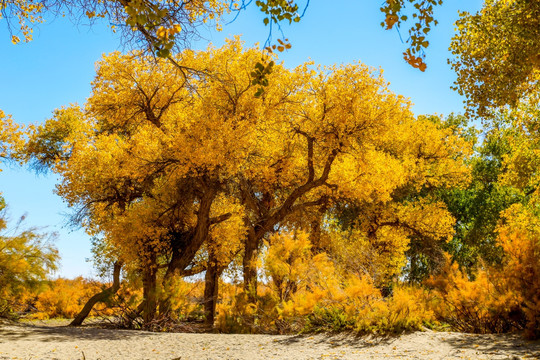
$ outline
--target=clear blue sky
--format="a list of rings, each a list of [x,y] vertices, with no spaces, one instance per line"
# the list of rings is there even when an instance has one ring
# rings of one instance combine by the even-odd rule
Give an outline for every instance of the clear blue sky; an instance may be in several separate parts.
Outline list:
[[[379,1],[341,0],[333,7],[327,6],[330,2],[312,1],[302,22],[284,27],[283,31],[294,47],[279,57],[290,68],[311,59],[318,64],[348,63],[357,60],[374,67],[383,69],[393,91],[411,98],[417,114],[435,113],[446,114],[463,111],[462,99],[450,87],[455,77],[446,61],[450,54],[447,50],[453,33],[453,23],[457,18],[458,9],[474,12],[480,8],[482,0],[447,1],[435,14],[440,23],[430,34],[426,72],[422,73],[412,68],[402,60],[403,45],[396,31],[385,31],[379,26],[384,17],[379,10]],[[12,45],[4,20],[0,20],[0,108],[22,124],[39,123],[50,117],[54,109],[72,103],[84,103],[91,90],[90,84],[95,74],[94,63],[105,53],[122,49],[118,40],[104,24],[91,27],[71,23],[68,19],[60,18],[41,25],[35,32],[33,41],[27,44]],[[73,229],[65,226],[70,209],[53,192],[57,180],[54,175],[37,175],[26,169],[2,163],[4,171],[0,173],[0,190],[8,203],[12,220],[27,214],[26,225],[40,227],[45,231],[60,233],[56,243],[62,258],[57,276],[72,277],[80,275],[90,277],[95,275],[91,264],[84,260],[91,257],[89,237],[81,230]],[[202,40],[193,44],[195,48],[205,48],[210,41],[218,47],[226,38],[240,34],[248,46],[266,41],[267,29],[262,23],[263,15],[252,5],[231,24],[224,27],[222,33],[204,29]]]

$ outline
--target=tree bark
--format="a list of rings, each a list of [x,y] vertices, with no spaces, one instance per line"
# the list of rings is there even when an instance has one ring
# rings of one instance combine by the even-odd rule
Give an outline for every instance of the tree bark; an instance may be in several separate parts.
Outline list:
[[[191,264],[197,252],[208,238],[210,227],[212,221],[210,214],[211,206],[217,194],[217,188],[211,187],[206,189],[200,199],[200,204],[197,213],[197,222],[193,232],[181,234],[182,238],[179,242],[173,242],[173,248],[172,257],[164,277],[165,280],[171,277],[176,273],[181,273]]]
[[[145,324],[147,324],[155,319],[157,307],[157,268],[151,265],[143,269],[143,296],[144,300],[143,315],[143,320]],[[152,264],[155,264],[155,254],[152,254]]]
[[[312,253],[317,254],[325,251],[324,247],[322,243],[322,223],[324,215],[327,210],[328,206],[327,204],[323,204],[313,215],[313,218],[310,225],[311,229],[309,236],[310,241],[312,246]]]
[[[194,231],[178,234],[172,243],[172,256],[163,279],[163,284],[168,284],[176,276],[184,276],[186,269],[192,262],[197,252],[208,238],[210,227],[213,221],[210,216],[211,206],[217,193],[217,187],[206,188],[200,199],[200,204],[197,213],[197,222]],[[169,297],[165,297],[160,303],[160,311],[168,312],[171,306]],[[227,215],[220,219],[214,221],[224,221],[231,215]]]
[[[217,259],[213,251],[210,251],[210,254],[205,277],[204,302],[204,308],[206,323],[209,325],[213,326],[215,319],[216,305],[217,305],[219,290],[219,280],[222,270],[219,266]]]
[[[112,286],[93,296],[89,299],[83,308],[75,318],[68,326],[80,326],[89,314],[95,305],[99,302],[103,302],[107,300],[119,290],[120,286],[120,275],[122,263],[118,261],[114,263],[113,276],[113,282]]]
[[[329,186],[327,182],[333,163],[340,151],[339,147],[334,149],[327,155],[321,175],[315,179],[315,169],[313,161],[313,153],[314,139],[305,133],[299,131],[300,134],[305,136],[308,142],[308,159],[307,163],[308,177],[305,183],[295,188],[286,198],[281,205],[277,206],[265,196],[261,199],[257,197],[255,192],[247,180],[241,182],[242,200],[243,204],[255,215],[256,221],[250,221],[248,216],[245,221],[248,226],[248,234],[244,248],[243,268],[244,282],[244,291],[247,293],[249,302],[255,302],[257,295],[257,251],[265,235],[288,216],[298,210],[313,206],[319,206],[325,203],[326,199],[324,196],[314,201],[306,201],[301,203],[297,203],[302,197],[311,192],[311,190],[324,186]],[[269,208],[274,206],[274,210]]]
[[[251,230],[246,238],[243,261],[243,270],[244,286],[244,290],[248,297],[249,302],[255,303],[257,298],[257,259],[258,251],[259,239],[252,230]]]

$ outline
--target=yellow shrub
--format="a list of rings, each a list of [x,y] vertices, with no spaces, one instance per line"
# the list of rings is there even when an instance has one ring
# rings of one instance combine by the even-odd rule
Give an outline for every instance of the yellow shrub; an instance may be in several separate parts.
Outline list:
[[[508,208],[502,215],[503,220],[499,226],[497,241],[504,251],[504,260],[502,268],[479,269],[475,279],[470,281],[458,268],[457,264],[451,265],[448,259],[442,274],[429,279],[428,284],[432,286],[440,301],[435,311],[439,317],[453,326],[456,330],[471,332],[504,332],[514,329],[525,329],[527,337],[538,338],[540,334],[540,218],[533,212],[518,203]]]
[[[504,222],[498,229],[498,242],[502,247],[505,253],[504,270],[498,275],[503,278],[506,286],[519,296],[521,300],[520,305],[526,319],[526,335],[530,338],[540,338],[540,219],[535,211],[526,208],[516,203],[503,213]]]
[[[371,323],[365,321],[367,320],[361,317],[356,320],[356,327],[358,331],[366,331],[388,333],[388,332],[397,333],[404,331],[417,330],[421,330],[423,326],[435,323],[435,316],[429,305],[429,300],[425,290],[411,286],[399,286],[394,288],[392,296],[381,301],[375,302],[371,316]]]
[[[271,238],[267,257],[264,262],[266,273],[272,281],[279,277],[279,283],[293,282],[294,286],[288,286],[289,291],[283,296],[282,288],[274,283],[271,289],[278,293],[274,296],[281,301],[276,305],[279,317],[277,323],[281,324],[280,331],[295,331],[299,330],[312,331],[332,331],[353,330],[361,332],[375,332],[380,333],[419,329],[426,323],[434,321],[434,315],[428,308],[424,290],[408,287],[400,287],[395,290],[393,297],[385,298],[368,275],[362,277],[342,274],[325,252],[314,255],[310,252],[311,245],[306,234],[297,232],[280,234]]]
[[[169,298],[171,306],[171,309],[176,316],[181,320],[192,319],[197,319],[203,317],[202,301],[204,297],[204,282],[200,281],[190,282],[184,280],[178,277],[173,277],[170,284],[167,284],[165,288],[166,293]]]
[[[89,298],[102,290],[105,285],[90,281],[81,277],[72,280],[60,278],[49,282],[49,288],[38,295],[35,304],[36,312],[31,315],[32,318],[45,319],[58,317],[69,318],[73,318],[82,308]],[[96,314],[105,308],[105,304],[97,304],[94,309],[92,314]]]
[[[386,333],[407,330],[420,329],[423,324],[434,322],[434,315],[428,308],[425,290],[409,287],[397,287],[392,298],[384,298],[372,279],[368,276],[359,277],[342,273],[327,254],[321,253],[314,255],[311,251],[311,244],[306,233],[298,231],[275,234],[269,239],[262,263],[267,282],[259,286],[257,303],[249,303],[248,298],[238,286],[230,284],[223,284],[221,300],[217,307],[217,325],[219,330],[226,332],[271,332],[286,333],[302,331],[339,331],[348,330],[362,332]]]
[[[497,272],[489,273],[484,270],[479,270],[474,280],[469,280],[467,276],[460,271],[456,263],[452,264],[448,256],[447,261],[441,273],[428,279],[426,283],[434,289],[433,295],[439,300],[433,309],[438,318],[450,324],[455,330],[476,333],[499,333],[508,331],[514,328],[520,328],[521,324],[519,320],[520,304],[522,300],[519,294],[512,291],[505,286],[504,274]]]
[[[264,257],[264,268],[266,276],[268,277],[273,288],[281,301],[289,299],[294,292],[298,291],[299,287],[305,286],[311,265],[309,261],[311,257],[311,244],[308,238],[308,234],[302,231],[285,232],[272,235],[267,245],[268,249]]]
[[[222,301],[216,305],[216,328],[223,332],[230,333],[271,333],[280,332],[280,323],[278,318],[277,309],[278,299],[269,287],[263,285],[258,287],[258,295],[256,303],[249,302],[248,297],[239,285],[231,284],[224,284],[222,294]]]

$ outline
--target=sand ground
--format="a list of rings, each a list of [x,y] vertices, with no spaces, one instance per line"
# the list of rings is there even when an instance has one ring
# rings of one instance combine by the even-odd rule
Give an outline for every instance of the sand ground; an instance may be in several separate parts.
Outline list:
[[[0,324],[0,359],[79,359],[90,360],[127,359],[131,360],[146,359],[180,360],[195,359],[207,360],[228,359],[264,360],[277,359],[455,359],[540,359],[540,342],[529,342],[516,335],[476,335],[446,332],[419,332],[393,337],[357,337],[350,335],[313,335],[291,336],[175,333],[155,333],[139,331],[105,329],[89,326],[72,328],[52,322],[19,323]]]

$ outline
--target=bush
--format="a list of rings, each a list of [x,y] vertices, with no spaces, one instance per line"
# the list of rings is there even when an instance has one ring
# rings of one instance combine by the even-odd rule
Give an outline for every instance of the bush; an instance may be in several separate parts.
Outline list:
[[[489,274],[486,270],[478,269],[475,280],[470,280],[459,268],[457,263],[451,263],[448,256],[446,263],[439,275],[433,276],[426,281],[427,285],[433,288],[433,295],[435,299],[433,308],[436,315],[439,319],[451,325],[454,330],[463,332],[478,333],[501,333],[523,328],[524,321],[521,306],[522,299],[520,295],[508,288],[504,274],[494,271]]]
[[[106,285],[88,280],[81,277],[70,279],[59,278],[49,282],[46,290],[39,293],[34,304],[35,312],[30,315],[31,318],[41,319],[58,318],[74,318],[81,310],[90,297],[101,291]],[[105,314],[113,314],[109,311],[105,311],[106,305],[102,303],[97,303],[90,315]]]
[[[526,208],[519,204],[514,204],[502,214],[504,222],[498,227],[498,242],[504,251],[504,257],[503,270],[498,274],[504,281],[506,287],[519,296],[520,300],[520,311],[524,313],[526,319],[525,334],[528,338],[540,338],[540,219],[536,210]]]
[[[256,303],[249,303],[245,294],[231,285],[226,288],[222,303],[218,305],[218,329],[227,332],[244,332],[249,331],[287,333],[295,332],[346,331],[354,331],[364,333],[387,333],[421,329],[423,325],[435,322],[433,311],[429,310],[426,292],[421,289],[402,286],[396,288],[392,297],[384,298],[369,276],[360,277],[348,275],[341,272],[327,254],[321,253],[314,255],[311,251],[311,245],[305,233],[297,232],[279,234],[271,236],[263,263],[268,286],[259,286],[259,296]]]

